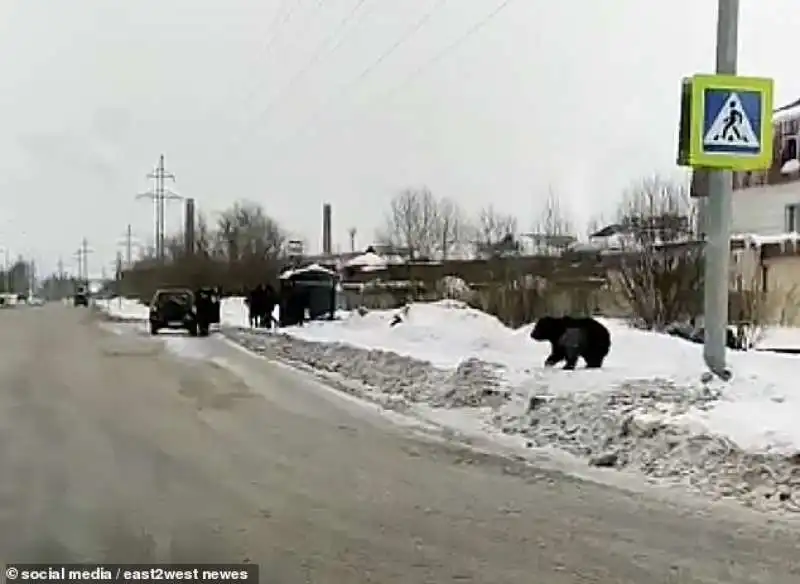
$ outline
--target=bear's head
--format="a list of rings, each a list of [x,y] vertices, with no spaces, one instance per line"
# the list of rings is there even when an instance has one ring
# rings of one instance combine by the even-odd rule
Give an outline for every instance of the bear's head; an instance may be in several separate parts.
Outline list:
[[[564,331],[564,326],[563,319],[555,317],[546,316],[539,319],[536,323],[530,335],[530,338],[537,341],[555,341],[560,338]]]

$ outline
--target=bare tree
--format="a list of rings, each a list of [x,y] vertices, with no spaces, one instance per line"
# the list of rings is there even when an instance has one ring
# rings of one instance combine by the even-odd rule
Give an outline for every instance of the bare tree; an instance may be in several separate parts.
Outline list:
[[[439,241],[439,245],[443,261],[450,258],[453,254],[465,241],[468,236],[470,229],[463,212],[460,206],[454,201],[450,199],[442,199],[438,204],[438,219],[436,228]]]
[[[617,279],[624,298],[636,318],[649,328],[660,328],[675,321],[696,316],[699,312],[703,271],[702,266],[703,246],[695,237],[696,211],[687,186],[655,177],[640,182],[626,192],[618,211],[618,219],[623,247],[619,260]]]
[[[206,216],[202,213],[198,213],[195,228],[195,243],[196,253],[199,257],[210,258],[213,254],[215,250],[214,245],[215,234],[210,229]]]
[[[476,228],[476,236],[475,243],[477,255],[482,256],[494,256],[519,252],[520,248],[518,239],[517,220],[513,215],[503,214],[490,205],[480,211]]]
[[[186,256],[186,251],[184,243],[184,240],[180,234],[171,234],[165,237],[164,245],[165,249],[165,255],[168,262],[178,262]]]
[[[221,213],[217,222],[217,242],[227,260],[234,262],[247,258],[258,259],[275,259],[282,255],[286,239],[286,234],[276,220],[266,214],[261,206],[255,203],[247,201],[240,201]]]
[[[608,225],[608,223],[600,213],[599,215],[595,215],[589,218],[586,227],[586,237],[592,237],[596,233]]]
[[[575,235],[575,224],[569,214],[569,210],[564,208],[558,195],[553,189],[549,189],[548,196],[543,205],[533,231],[530,235],[533,240],[537,253],[544,254],[560,253],[566,249],[577,239]]]
[[[541,211],[536,227],[542,233],[555,236],[574,235],[575,231],[575,224],[570,215],[569,209],[564,207],[558,194],[551,188],[548,192],[548,196]]]
[[[431,257],[433,253],[439,246],[441,233],[439,207],[437,200],[428,188],[424,187],[419,189],[408,188],[399,193],[392,199],[384,227],[377,235],[379,241],[393,247],[400,253],[405,253],[409,259],[417,259],[421,257]]]

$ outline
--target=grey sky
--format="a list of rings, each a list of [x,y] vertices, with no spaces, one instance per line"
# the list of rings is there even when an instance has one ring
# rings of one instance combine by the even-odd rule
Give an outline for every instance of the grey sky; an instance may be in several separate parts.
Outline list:
[[[393,192],[407,185],[427,184],[438,195],[456,198],[470,213],[489,203],[518,216],[523,227],[530,226],[550,184],[571,206],[579,222],[610,207],[621,189],[632,179],[651,172],[673,173],[680,76],[712,70],[716,2],[709,0],[642,1],[514,0],[487,26],[411,82],[391,90],[490,12],[502,0],[446,0],[416,34],[358,83],[352,81],[403,36],[410,26],[441,0],[366,0],[360,13],[329,45],[344,37],[335,52],[325,51],[308,73],[286,87],[359,0],[288,0],[295,10],[270,43],[268,34],[279,0],[0,0],[0,100],[2,104],[0,242],[12,252],[35,256],[43,269],[53,269],[60,255],[70,267],[73,253],[85,233],[96,252],[89,262],[95,272],[112,261],[128,222],[142,242],[152,237],[152,208],[133,196],[150,187],[145,177],[163,150],[177,179],[176,191],[196,198],[204,212],[219,211],[239,197],[255,200],[316,251],[320,244],[320,207],[324,199],[334,204],[334,245],[347,246],[347,227],[356,226],[360,246],[369,242]],[[800,27],[796,0],[743,0],[740,37],[740,73],[774,77],[780,103],[800,96],[800,78],[796,73],[796,32]],[[181,211],[173,205],[169,223],[177,227]]]

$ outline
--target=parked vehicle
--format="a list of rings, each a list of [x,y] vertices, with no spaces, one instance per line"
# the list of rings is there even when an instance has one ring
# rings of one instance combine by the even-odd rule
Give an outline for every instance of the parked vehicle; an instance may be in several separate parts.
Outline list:
[[[73,300],[74,306],[82,306],[89,307],[89,293],[85,286],[79,286],[74,295]]]
[[[191,336],[197,336],[198,330],[194,295],[190,289],[162,289],[156,291],[150,304],[149,321],[151,335],[157,335],[161,329],[186,330]]]

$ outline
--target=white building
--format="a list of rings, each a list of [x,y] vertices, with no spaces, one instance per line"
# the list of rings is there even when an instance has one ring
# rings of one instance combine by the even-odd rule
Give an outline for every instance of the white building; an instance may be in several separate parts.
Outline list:
[[[800,99],[775,112],[773,121],[775,129],[774,154],[773,166],[769,170],[735,173],[732,216],[732,233],[751,233],[762,235],[775,235],[800,231]]]

